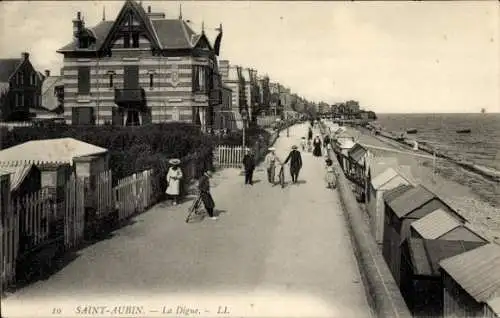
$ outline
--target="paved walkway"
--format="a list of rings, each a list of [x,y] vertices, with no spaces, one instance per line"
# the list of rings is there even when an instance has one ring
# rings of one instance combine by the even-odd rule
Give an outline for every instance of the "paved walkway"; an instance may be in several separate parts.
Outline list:
[[[98,243],[81,251],[79,257],[45,281],[38,282],[6,298],[2,307],[8,311],[18,311],[38,304],[34,299],[43,299],[42,308],[63,307],[60,317],[74,317],[77,305],[100,303],[109,305],[115,301],[128,305],[150,303],[141,310],[151,316],[168,316],[151,311],[174,308],[170,316],[186,316],[182,311],[176,313],[177,305],[200,309],[198,316],[239,317],[367,317],[371,315],[337,194],[326,188],[323,177],[324,160],[305,153],[303,157],[304,166],[299,177],[299,184],[288,184],[285,189],[267,184],[264,168],[259,166],[254,176],[256,183],[252,186],[243,184],[244,180],[237,169],[228,169],[218,172],[212,180],[212,191],[220,217],[217,222],[207,219],[188,224],[184,222],[189,202],[168,209],[160,204],[135,219],[135,223],[117,231],[112,238]],[[275,145],[278,155],[284,159],[291,145],[307,133],[304,125],[290,128],[290,138],[283,131]],[[38,317],[44,316],[48,309],[38,309]],[[285,177],[290,181],[288,169]]]

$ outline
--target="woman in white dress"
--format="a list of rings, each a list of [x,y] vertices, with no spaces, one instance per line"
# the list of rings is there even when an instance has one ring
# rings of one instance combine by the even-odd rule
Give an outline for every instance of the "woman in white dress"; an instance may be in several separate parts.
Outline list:
[[[172,165],[169,169],[166,177],[167,181],[167,186],[166,193],[173,201],[173,205],[177,205],[180,193],[180,183],[183,176],[182,172],[179,166],[181,160],[177,159],[172,159],[168,162]]]

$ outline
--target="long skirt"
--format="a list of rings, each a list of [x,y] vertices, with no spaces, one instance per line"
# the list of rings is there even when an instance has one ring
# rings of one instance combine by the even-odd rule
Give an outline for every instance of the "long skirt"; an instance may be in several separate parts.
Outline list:
[[[318,144],[314,146],[313,155],[317,157],[320,157],[322,154],[321,145],[318,145]]]
[[[215,206],[214,200],[209,192],[201,192],[200,195],[203,203],[206,209],[213,209]]]

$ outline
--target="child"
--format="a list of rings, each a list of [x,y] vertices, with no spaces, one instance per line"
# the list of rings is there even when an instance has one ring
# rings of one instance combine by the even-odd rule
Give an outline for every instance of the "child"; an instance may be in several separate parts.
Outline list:
[[[306,147],[306,141],[305,137],[302,137],[301,140],[301,145],[302,151],[305,151]]]
[[[336,176],[335,171],[333,167],[333,163],[331,159],[327,158],[329,159],[324,160],[326,161],[326,176],[327,188],[334,189],[336,188]]]

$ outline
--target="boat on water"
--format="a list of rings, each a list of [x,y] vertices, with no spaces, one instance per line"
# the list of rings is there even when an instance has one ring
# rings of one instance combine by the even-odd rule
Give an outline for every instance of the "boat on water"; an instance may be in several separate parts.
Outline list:
[[[405,132],[408,134],[416,134],[417,133],[417,129],[411,128],[413,129],[409,129]]]
[[[460,129],[462,130],[457,130],[456,133],[462,134],[466,134],[471,133],[471,129]]]

